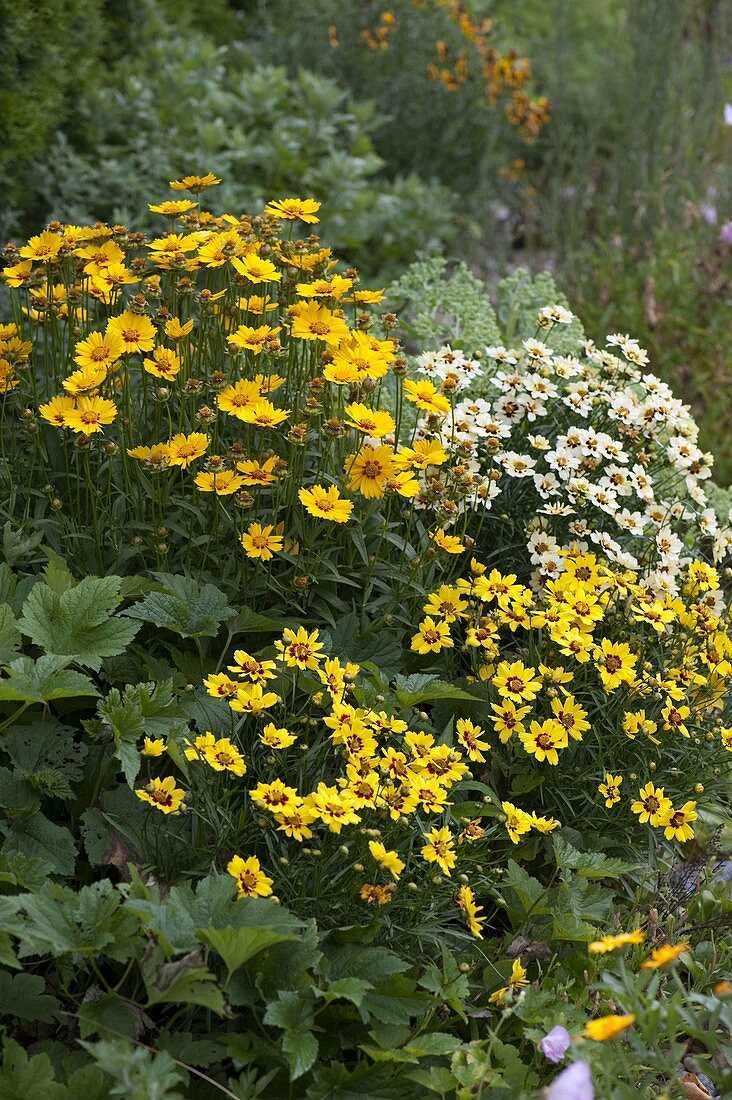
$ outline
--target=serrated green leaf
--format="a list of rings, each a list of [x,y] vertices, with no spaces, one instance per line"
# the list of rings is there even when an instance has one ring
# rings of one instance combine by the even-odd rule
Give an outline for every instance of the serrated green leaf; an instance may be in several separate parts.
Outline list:
[[[207,967],[201,965],[198,953],[194,953],[172,962],[154,962],[152,958],[143,965],[142,970],[148,997],[148,1006],[164,1003],[194,1004],[208,1009],[220,1016],[225,1016],[225,1002],[215,976]]]
[[[62,698],[91,697],[98,696],[98,692],[91,680],[84,674],[67,668],[70,659],[64,657],[45,655],[34,661],[31,657],[21,657],[5,666],[6,678],[0,679],[0,701],[12,701],[32,703],[42,703]]]
[[[16,624],[15,617],[11,607],[6,602],[0,605],[0,664],[6,664],[17,654],[21,640],[21,634]]]
[[[569,870],[574,871],[581,877],[590,879],[609,878],[616,878],[623,874],[629,873],[637,868],[637,863],[631,863],[596,852],[581,852],[558,834],[554,834],[552,838],[557,865],[562,870]]]
[[[337,999],[344,999],[349,1001],[357,1007],[361,1006],[365,994],[374,989],[373,983],[357,978],[343,978],[330,983],[326,989],[318,989],[314,991],[317,997],[322,997],[328,1003]]]
[[[101,578],[87,577],[74,587],[58,593],[44,583],[36,584],[27,597],[18,625],[21,631],[48,654],[66,657],[70,661],[97,670],[101,667],[102,659],[122,653],[133,639],[139,627],[113,615],[120,601],[120,578],[115,576]]]
[[[550,912],[550,907],[548,903],[546,889],[540,882],[528,874],[526,870],[513,860],[509,858],[506,871],[502,879],[502,886],[504,890],[513,890],[517,896],[524,913],[530,912],[534,915],[541,915]]]
[[[0,969],[0,1014],[30,1021],[52,1022],[61,1006],[56,998],[45,993],[45,983],[42,977],[26,973],[12,974]]]
[[[68,1100],[68,1094],[65,1086],[56,1082],[52,1063],[46,1054],[37,1054],[30,1058],[20,1045],[13,1040],[6,1037],[3,1042],[3,1058],[0,1070],[0,1100],[17,1100],[21,1097],[30,1098],[43,1098],[43,1100]]]
[[[220,589],[210,584],[199,585],[194,579],[165,573],[154,573],[160,589],[150,593],[141,601],[125,611],[124,615],[153,623],[157,626],[172,630],[184,637],[204,636],[213,637],[218,633],[221,623],[233,619],[237,612],[228,605],[227,597]]]
[[[228,926],[220,929],[211,927],[198,931],[198,938],[213,949],[223,959],[228,971],[228,978],[246,962],[256,955],[277,943],[295,940],[299,937],[293,934],[279,933],[265,928]]]
[[[455,685],[446,683],[433,676],[425,674],[414,674],[407,676],[395,676],[395,697],[402,707],[414,706],[427,702],[446,699],[454,699],[475,701],[477,697],[460,688]]]
[[[77,852],[70,830],[52,823],[43,813],[38,812],[26,819],[15,821],[3,848],[3,853],[9,855],[16,852],[27,857],[41,860],[52,872],[62,875],[69,876],[73,874]]]
[[[318,1042],[312,1032],[306,1031],[285,1031],[282,1040],[282,1050],[286,1057],[290,1070],[290,1080],[293,1081],[299,1078],[311,1068],[315,1062],[318,1052]]]

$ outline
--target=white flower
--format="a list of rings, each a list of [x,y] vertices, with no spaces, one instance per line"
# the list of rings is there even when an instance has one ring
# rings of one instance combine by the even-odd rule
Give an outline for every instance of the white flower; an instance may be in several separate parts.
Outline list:
[[[570,324],[575,319],[573,314],[565,308],[559,305],[545,306],[540,310],[538,318],[538,324],[543,327],[547,327],[551,324]]]
[[[485,353],[488,357],[497,361],[512,365],[517,363],[518,359],[513,350],[509,350],[504,347],[499,345],[485,348]]]
[[[615,518],[618,526],[632,534],[638,536],[642,535],[645,526],[648,522],[648,517],[637,511],[631,512],[625,508],[616,514]]]
[[[553,354],[552,349],[540,341],[533,339],[524,340],[522,345],[529,357],[534,360],[541,361],[546,359]]]
[[[531,456],[518,454],[518,452],[508,451],[497,459],[503,467],[506,473],[510,476],[521,478],[531,476],[533,473],[537,462]]]
[[[553,553],[559,547],[555,537],[542,530],[538,530],[532,534],[527,544],[527,548],[530,554],[530,559],[533,564],[539,564],[544,555]]]
[[[560,484],[558,480],[554,474],[548,472],[543,474],[534,474],[534,483],[538,493],[544,499],[557,494]]]

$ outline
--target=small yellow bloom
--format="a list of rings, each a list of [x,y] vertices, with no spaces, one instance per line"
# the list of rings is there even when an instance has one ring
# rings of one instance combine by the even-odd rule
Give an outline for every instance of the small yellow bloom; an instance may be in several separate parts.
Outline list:
[[[311,489],[300,488],[298,492],[298,498],[310,515],[338,523],[347,523],[353,509],[353,502],[342,498],[337,487],[332,485],[326,489],[322,486],[314,485]]]
[[[401,873],[404,869],[405,865],[404,861],[399,858],[397,852],[387,849],[381,842],[375,841],[369,841],[369,849],[371,854],[380,867],[392,874],[395,879],[399,879]]]
[[[641,966],[641,970],[646,970],[657,969],[675,960],[683,953],[690,949],[690,944],[683,942],[676,945],[667,944],[653,949],[650,958],[643,962]]]
[[[613,1038],[631,1026],[635,1019],[634,1014],[620,1015],[613,1014],[590,1021],[586,1025],[584,1036],[596,1041],[606,1041]]]
[[[606,935],[600,940],[589,943],[587,949],[589,954],[604,954],[618,949],[631,944],[638,944],[643,942],[645,938],[644,931],[637,929],[629,933],[622,933],[615,935]]]
[[[166,748],[166,741],[162,738],[156,739],[152,739],[146,736],[144,739],[143,747],[141,751],[141,755],[152,757],[157,757],[163,754]]]
[[[605,807],[610,808],[620,801],[620,785],[623,781],[622,775],[614,776],[610,773],[606,773],[604,783],[599,783],[598,790],[602,795],[605,800]]]
[[[427,843],[421,848],[421,855],[428,862],[436,862],[445,875],[450,876],[451,870],[455,866],[457,858],[454,849],[453,837],[449,829],[445,826],[431,830],[425,836]]]
[[[454,648],[454,643],[450,635],[450,626],[445,622],[441,621],[435,622],[429,615],[420,623],[418,632],[413,637],[411,643],[411,649],[419,654],[438,653],[445,648]]]
[[[239,538],[248,558],[268,561],[283,548],[283,536],[273,533],[275,529],[273,525],[262,526],[258,523],[252,523]]]
[[[434,541],[439,548],[448,553],[453,554],[458,554],[464,551],[466,547],[457,536],[445,534],[447,533],[441,528],[430,534],[430,538]]]
[[[277,218],[285,220],[299,220],[307,224],[316,224],[319,220],[316,215],[321,206],[321,202],[311,199],[288,198],[281,200],[271,200],[265,207],[265,213]]]
[[[135,794],[139,799],[148,803],[165,814],[177,815],[181,810],[186,792],[181,789],[177,788],[174,777],[170,776],[162,780],[158,778],[151,779],[147,787],[135,790]]]
[[[257,857],[252,856],[245,860],[236,854],[227,865],[227,872],[236,880],[238,888],[238,897],[249,897],[256,896],[267,897],[272,894],[273,880],[264,873]]]
[[[522,964],[520,958],[513,960],[511,973],[508,984],[492,993],[489,998],[489,1003],[501,1005],[504,1003],[507,995],[529,984],[527,978],[527,970]]]

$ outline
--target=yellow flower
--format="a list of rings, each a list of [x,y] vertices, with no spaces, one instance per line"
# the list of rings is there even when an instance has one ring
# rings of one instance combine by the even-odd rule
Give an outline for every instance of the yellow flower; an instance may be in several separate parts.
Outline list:
[[[352,295],[352,300],[358,304],[365,305],[380,304],[385,298],[385,290],[372,291],[372,290],[363,289],[354,291]]]
[[[212,673],[204,679],[203,683],[206,688],[209,695],[216,698],[228,698],[236,695],[241,686],[238,682],[230,678],[224,673]]]
[[[154,345],[155,329],[149,317],[126,310],[121,314],[110,319],[107,326],[106,335],[113,339],[117,338],[121,345],[122,353],[128,354],[151,351]]]
[[[469,759],[474,762],[484,762],[486,758],[484,753],[490,750],[490,744],[480,739],[485,736],[482,728],[466,718],[458,718],[456,724],[456,734],[458,742],[467,750]]]
[[[419,654],[438,653],[445,648],[454,648],[454,643],[450,635],[450,626],[445,622],[441,621],[435,622],[429,615],[420,623],[418,632],[412,637],[411,649]]]
[[[271,533],[275,530],[273,525],[262,526],[258,523],[252,523],[244,533],[239,537],[247,557],[251,559],[271,560],[275,554],[282,550],[283,544],[283,536]]]
[[[301,801],[295,788],[287,786],[280,780],[277,779],[269,783],[260,783],[250,791],[250,796],[254,802],[273,813],[281,813],[296,808]]]
[[[246,860],[236,854],[227,865],[227,872],[236,880],[238,888],[238,897],[249,897],[256,896],[267,897],[272,894],[273,880],[264,873],[257,857],[251,856]]]
[[[210,172],[204,176],[190,175],[184,177],[180,180],[174,180],[169,182],[170,189],[179,190],[187,190],[193,193],[197,193],[206,188],[217,185],[221,183],[221,179]]]
[[[66,426],[77,432],[89,435],[103,430],[103,426],[111,423],[117,415],[117,409],[113,402],[99,397],[80,397],[76,403],[75,409],[66,414]]]
[[[511,699],[506,699],[500,704],[491,704],[491,708],[495,712],[495,716],[492,720],[496,731],[499,735],[501,743],[506,744],[515,733],[519,735],[526,732],[522,721],[530,712],[531,706],[518,707]]]
[[[276,678],[276,665],[274,661],[267,660],[262,661],[241,650],[235,650],[234,655],[235,664],[228,666],[228,670],[246,678],[253,682],[264,683],[268,680]]]
[[[397,852],[387,849],[381,842],[375,841],[369,841],[369,849],[371,854],[380,867],[392,874],[393,877],[398,880],[406,864],[399,857]]]
[[[264,727],[259,737],[260,742],[270,748],[277,749],[284,749],[290,747],[298,739],[285,728],[277,728],[274,723],[270,723]]]
[[[248,685],[240,685],[235,698],[230,701],[230,708],[236,712],[258,714],[263,710],[268,709],[279,702],[279,696],[273,692],[264,692],[261,684],[256,683]]]
[[[177,217],[195,208],[198,204],[191,200],[184,200],[168,200],[158,204],[148,204],[148,208],[151,212],[160,214],[166,216]]]
[[[297,303],[290,311],[291,323],[291,333],[294,338],[306,340],[320,340],[330,346],[338,344],[348,336],[348,328],[344,319],[323,306],[318,305],[314,300]]]
[[[265,205],[265,213],[277,218],[285,220],[300,220],[307,224],[316,224],[319,220],[316,215],[321,206],[321,202],[311,199],[288,198],[281,200],[272,200]]]
[[[444,529],[441,528],[430,534],[430,538],[434,541],[439,548],[448,553],[453,554],[458,554],[464,551],[466,547],[457,536],[449,535],[445,533]]]
[[[392,899],[393,892],[395,888],[394,884],[379,885],[366,883],[359,889],[359,897],[363,900],[372,905],[383,906],[390,903]]]
[[[537,761],[541,762],[545,760],[551,765],[558,765],[558,750],[566,748],[568,744],[568,740],[566,731],[561,724],[553,719],[547,719],[540,723],[535,720],[531,722],[530,732],[519,735],[523,746],[527,753],[536,757]]]
[[[536,677],[536,670],[532,667],[526,667],[521,660],[513,662],[503,661],[499,663],[492,682],[502,699],[506,698],[518,703],[524,701],[531,701],[535,699],[542,687],[542,681]]]
[[[261,399],[261,387],[256,381],[243,379],[221,390],[216,399],[216,404],[220,410],[231,414],[242,420],[249,409]]]
[[[278,409],[265,398],[259,398],[240,410],[237,414],[239,419],[246,423],[253,424],[261,429],[267,429],[275,427],[287,419],[289,410]]]
[[[404,396],[419,408],[429,412],[446,414],[450,411],[450,401],[443,395],[438,393],[433,383],[427,379],[418,381],[405,380],[404,385]]]
[[[175,317],[166,322],[164,328],[165,334],[171,339],[178,340],[189,334],[193,330],[194,324],[192,318],[185,322],[181,322],[179,318]]]
[[[675,839],[683,843],[694,837],[694,833],[689,823],[697,819],[696,807],[697,803],[693,801],[687,801],[680,810],[675,810],[672,805],[665,813],[661,823],[664,828],[664,835],[667,840]]]
[[[237,469],[243,474],[243,484],[249,486],[261,486],[271,484],[277,481],[277,464],[279,460],[275,455],[261,463],[257,460],[242,460],[237,463]]]
[[[56,426],[63,428],[67,427],[67,416],[75,410],[76,404],[75,400],[71,397],[61,395],[52,398],[48,403],[39,406],[39,412],[43,419]]]
[[[669,963],[674,961],[683,953],[690,950],[690,944],[683,942],[676,945],[666,944],[654,949],[649,959],[643,962],[641,966],[641,970],[646,970],[657,969]]]
[[[341,498],[337,487],[331,485],[327,490],[321,486],[315,485],[310,489],[300,488],[298,492],[298,498],[310,515],[339,523],[347,523],[353,508],[353,502]]]
[[[168,443],[168,461],[171,466],[179,466],[185,469],[194,461],[205,453],[208,447],[208,438],[204,433],[195,432],[188,435],[181,433],[174,436]]]
[[[152,739],[146,736],[144,739],[141,755],[152,757],[157,757],[163,754],[166,748],[166,744],[164,738]]]
[[[295,667],[301,670],[316,669],[323,657],[323,644],[319,640],[319,630],[314,630],[310,634],[303,627],[299,627],[296,633],[291,628],[284,628],[282,640],[275,641],[275,647],[280,655],[279,659],[284,661],[288,667]]]
[[[83,367],[74,372],[62,381],[63,388],[70,394],[74,396],[87,395],[98,389],[107,378],[107,369],[104,364]]]
[[[635,1019],[634,1014],[620,1015],[613,1014],[587,1022],[584,1034],[587,1038],[597,1041],[606,1041],[613,1038],[631,1026]]]
[[[519,957],[513,961],[511,974],[507,985],[497,990],[489,996],[489,1003],[501,1005],[504,1003],[507,995],[529,984],[527,978],[527,970],[522,964]]]
[[[175,815],[180,812],[186,792],[176,787],[174,776],[163,779],[153,778],[144,789],[135,789],[135,794],[139,799],[148,803],[165,814],[171,814]]]
[[[622,933],[615,935],[606,935],[600,940],[589,943],[587,949],[590,954],[605,954],[631,944],[639,944],[643,942],[645,937],[644,931],[637,929],[629,933]]]
[[[629,739],[634,739],[638,734],[643,733],[655,744],[661,743],[652,736],[657,731],[657,723],[647,718],[644,710],[640,710],[636,712],[625,712],[623,722],[623,729]]]
[[[530,831],[532,824],[531,816],[509,802],[505,801],[501,803],[503,812],[506,816],[505,826],[511,841],[515,844],[519,843],[520,836]]]
[[[479,939],[483,939],[483,933],[482,928],[487,918],[477,915],[482,912],[482,907],[476,905],[474,891],[467,885],[461,885],[458,890],[456,898],[457,905],[461,909],[465,916],[467,926],[472,935]]]
[[[232,257],[231,262],[236,272],[255,284],[281,281],[282,275],[272,261],[260,257],[253,253],[240,258]]]
[[[373,438],[380,438],[395,430],[395,421],[387,411],[373,410],[364,404],[355,402],[345,407],[345,412],[350,421],[349,426]],[[392,454],[389,450],[390,459]]]
[[[252,327],[243,325],[238,327],[235,333],[228,337],[229,344],[241,349],[250,351],[258,356],[263,350],[264,344],[267,339],[275,336],[280,330],[280,326],[274,328],[267,325]]]
[[[130,456],[145,463],[149,470],[158,470],[167,468],[169,464],[169,448],[167,444],[162,443],[154,444],[150,447],[144,446],[139,446],[135,448],[129,448],[127,452]]]
[[[240,490],[244,484],[244,479],[233,471],[229,470],[210,471],[199,472],[194,479],[194,483],[201,492],[212,492],[219,496],[230,495]]]
[[[440,466],[447,460],[447,453],[439,440],[417,440],[412,447],[401,447],[394,456],[394,464],[401,469],[425,470],[430,466]]]
[[[329,279],[317,279],[310,283],[301,282],[296,285],[297,292],[304,298],[312,297],[340,299],[351,287],[354,280],[335,274]]]
[[[424,612],[447,623],[454,623],[457,619],[465,617],[465,611],[468,606],[467,601],[462,598],[458,588],[443,584],[437,591],[431,594],[423,608]]]
[[[664,819],[672,808],[671,800],[664,795],[664,788],[655,788],[653,782],[649,781],[639,792],[639,800],[634,801],[631,806],[632,812],[639,815],[640,824],[650,823],[654,828],[665,824]]]
[[[359,823],[361,819],[355,809],[353,795],[346,789],[340,790],[335,786],[329,786],[321,782],[316,791],[309,795],[306,801],[306,806],[315,812],[319,818],[328,828],[332,833],[339,834],[344,825]]]
[[[453,837],[448,827],[445,826],[433,829],[426,834],[425,838],[427,842],[421,849],[421,854],[426,862],[436,862],[442,871],[449,877],[457,859],[454,849]]]
[[[216,740],[209,734],[212,739],[201,747],[201,755],[203,759],[214,771],[227,771],[239,777],[245,776],[247,769],[246,764],[242,754],[229,738],[223,738]]]
[[[118,335],[111,331],[106,333],[92,332],[84,339],[76,343],[75,348],[74,361],[82,368],[104,367],[106,375],[114,362],[122,355],[122,342]]]
[[[636,675],[634,667],[638,659],[626,643],[614,643],[604,638],[594,651],[593,656],[606,691],[612,691],[623,683],[630,686],[636,682]]]
[[[687,738],[691,737],[689,731],[685,723],[685,719],[689,717],[691,713],[689,706],[675,706],[672,701],[668,701],[666,706],[662,709],[662,715],[664,720],[663,725],[664,730],[678,733]]]
[[[604,782],[599,784],[598,790],[605,800],[605,807],[610,808],[620,801],[620,785],[623,781],[622,775],[614,776],[610,773],[606,773]]]
[[[7,266],[3,270],[4,281],[10,288],[17,288],[23,286],[32,270],[32,260],[29,259],[14,265]]]
[[[146,372],[156,377],[161,377],[167,379],[172,379],[178,374],[181,368],[181,361],[179,357],[172,349],[162,346],[153,348],[152,358],[144,358],[143,365]]]
[[[20,248],[19,254],[21,258],[46,262],[53,262],[58,258],[58,254],[64,242],[62,238],[53,232],[46,230],[39,235],[31,237],[26,245]]]
[[[590,729],[590,724],[587,720],[587,713],[582,706],[578,704],[573,696],[567,693],[564,698],[556,698],[552,700],[551,707],[554,717],[565,729],[569,736],[578,741],[582,740],[583,733]]]

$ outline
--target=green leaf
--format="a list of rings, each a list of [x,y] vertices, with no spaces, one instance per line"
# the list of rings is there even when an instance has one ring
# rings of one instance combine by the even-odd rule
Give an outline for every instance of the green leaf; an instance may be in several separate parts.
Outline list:
[[[513,890],[517,896],[524,913],[531,911],[532,915],[541,915],[551,912],[547,899],[546,889],[540,882],[528,874],[526,870],[513,860],[509,858],[506,871],[502,879],[502,886],[504,890]]]
[[[37,812],[27,819],[15,821],[2,850],[4,854],[9,855],[16,852],[27,857],[41,860],[54,873],[66,876],[73,875],[77,851],[70,830],[52,823],[43,813]]]
[[[434,676],[423,674],[413,674],[408,676],[397,675],[394,680],[396,698],[402,707],[414,706],[427,702],[444,699],[454,699],[475,701],[477,697],[452,684],[445,683]]]
[[[79,672],[67,669],[68,658],[46,655],[35,661],[29,657],[21,657],[5,667],[7,678],[0,680],[0,701],[13,701],[31,703],[44,703],[55,699],[97,696],[98,692],[89,677]]]
[[[290,1070],[290,1080],[294,1081],[308,1071],[314,1065],[318,1052],[318,1041],[310,1031],[287,1030],[284,1034],[282,1040],[282,1049],[287,1059]]]
[[[21,634],[16,624],[14,613],[8,603],[2,603],[0,607],[0,664],[6,664],[18,651],[21,639]]]
[[[68,1094],[65,1086],[56,1082],[52,1063],[46,1054],[38,1054],[30,1058],[19,1044],[9,1038],[3,1040],[3,1059],[0,1071],[0,1100],[17,1100],[21,1097],[48,1100],[68,1100]]]
[[[419,982],[420,987],[438,996],[456,1012],[464,1022],[467,1022],[465,1003],[469,996],[469,983],[466,975],[461,972],[454,956],[443,946],[442,951],[442,966],[441,970],[434,964],[429,965]]]
[[[318,989],[314,990],[316,996],[324,998],[328,1004],[337,999],[344,999],[349,1001],[357,1007],[361,1006],[365,994],[374,989],[373,983],[357,978],[343,978],[329,984],[326,989]]]
[[[0,1014],[26,1020],[49,1023],[54,1020],[61,1005],[56,998],[45,993],[45,983],[42,977],[26,973],[11,974],[0,969]]]
[[[122,766],[128,785],[132,787],[139,773],[140,759],[138,744],[144,735],[154,738],[179,736],[188,728],[185,713],[173,694],[172,679],[164,682],[128,685],[121,694],[118,689],[112,689],[97,707],[97,715],[110,729],[114,739],[116,754]]]
[[[129,1039],[136,1038],[140,1025],[140,1010],[117,994],[109,993],[94,999],[84,1000],[78,1009],[77,1016],[81,1038],[88,1039],[96,1035],[105,1038],[111,1035],[121,1035]]]
[[[93,1042],[80,1041],[80,1045],[93,1057],[101,1070],[116,1083],[109,1095],[131,1100],[137,1098],[148,1100],[184,1100],[184,1094],[175,1087],[184,1084],[186,1079],[185,1070],[177,1065],[166,1051],[153,1052],[120,1039]]]
[[[611,878],[617,878],[636,869],[638,864],[632,863],[606,856],[598,852],[581,852],[558,834],[554,834],[552,838],[557,866],[563,871],[570,870],[574,871],[581,877],[590,879]]]
[[[98,670],[104,658],[122,654],[140,628],[112,615],[120,602],[120,577],[110,576],[102,578],[85,578],[74,587],[58,593],[44,583],[36,584],[27,597],[18,625],[21,631],[48,654],[63,656],[68,660]]]
[[[73,955],[80,957],[101,956],[123,962],[134,954],[139,930],[139,922],[133,913],[122,906],[122,895],[109,880],[101,880],[78,891],[50,882],[38,893],[22,895],[13,899],[22,916],[20,956],[50,954],[54,956]]]
[[[142,971],[148,996],[148,1006],[164,1003],[194,1004],[208,1009],[220,1016],[225,1016],[226,1010],[223,995],[217,984],[215,975],[201,964],[200,954],[195,952],[173,962],[161,962],[162,954],[159,950],[142,964]]]
[[[244,604],[239,610],[235,617],[228,626],[232,636],[247,633],[281,633],[286,623],[274,617],[261,615]]]
[[[295,934],[279,933],[265,928],[228,926],[220,929],[209,927],[198,932],[199,938],[221,956],[228,970],[228,978],[247,961],[274,944],[299,939]]]
[[[126,610],[124,614],[174,631],[184,637],[204,636],[213,637],[218,633],[221,623],[233,619],[237,612],[229,606],[225,594],[215,586],[210,584],[200,585],[193,579],[166,573],[154,573],[160,588],[149,594],[141,601]]]

